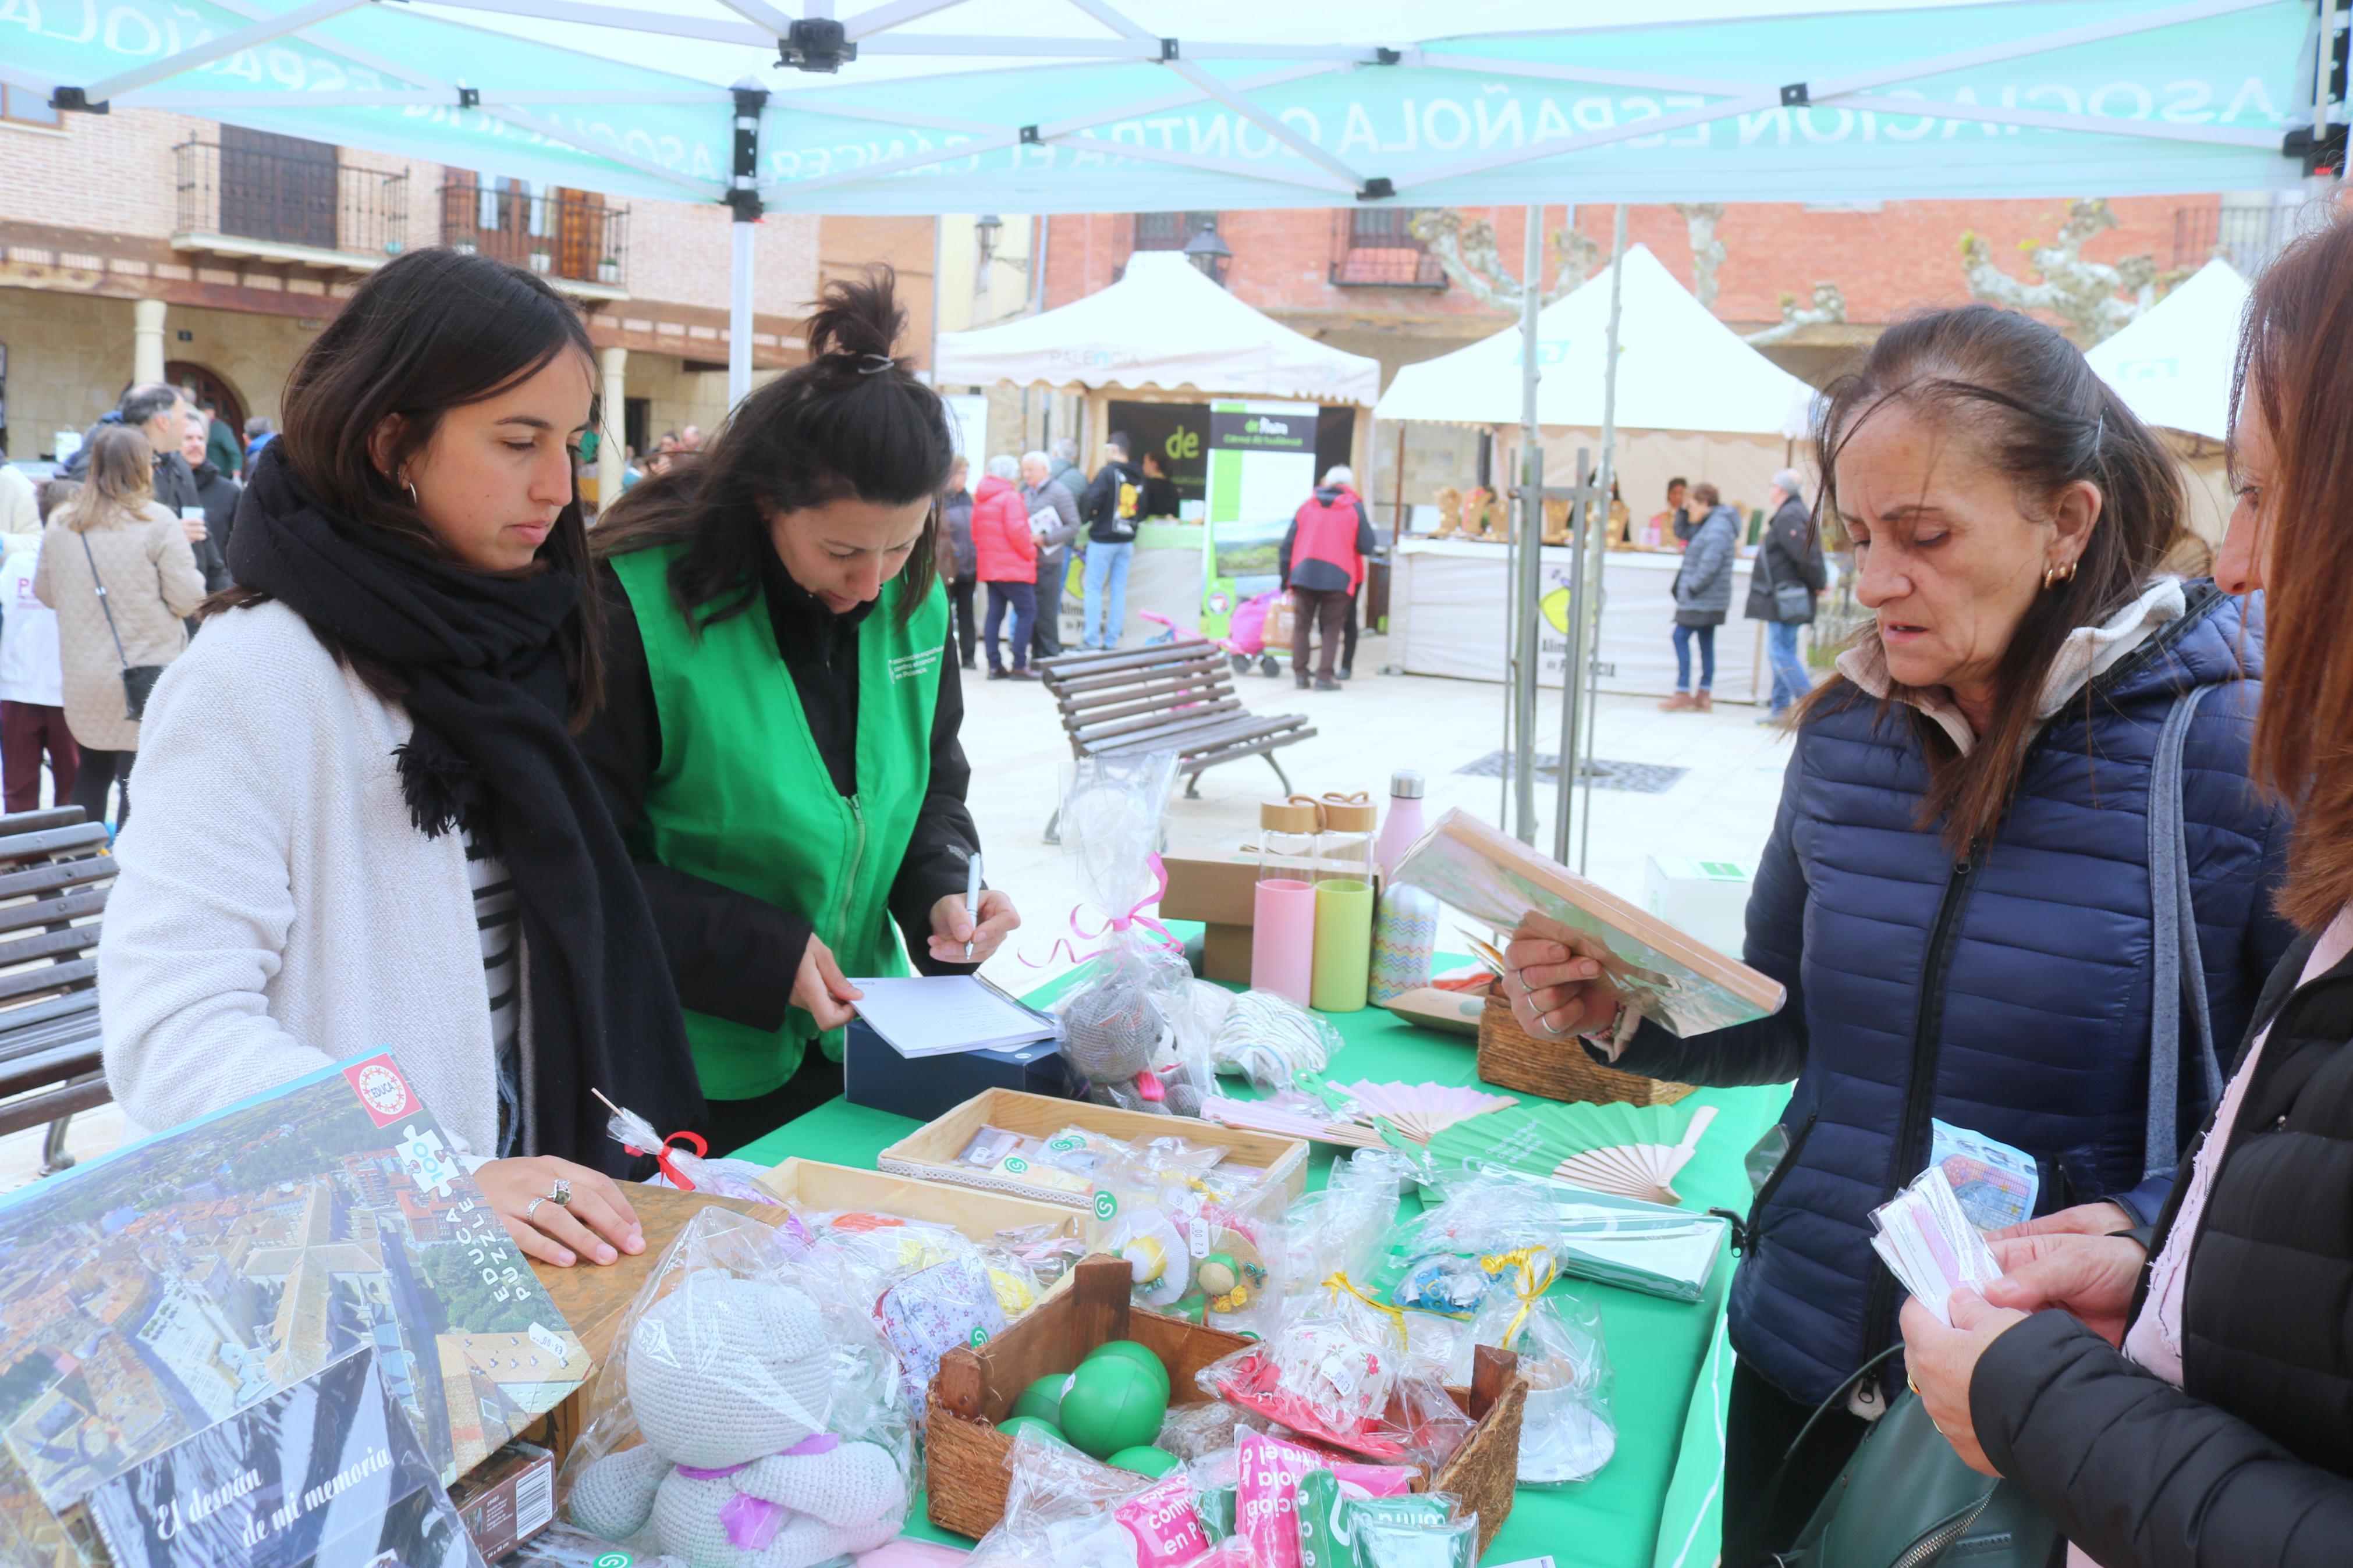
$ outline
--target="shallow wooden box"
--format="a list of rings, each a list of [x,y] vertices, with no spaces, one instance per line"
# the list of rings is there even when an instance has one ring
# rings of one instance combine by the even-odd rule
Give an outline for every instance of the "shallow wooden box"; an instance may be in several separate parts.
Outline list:
[[[1695,1091],[1693,1085],[1655,1079],[1597,1064],[1577,1038],[1542,1039],[1523,1031],[1503,996],[1489,995],[1479,1023],[1476,1064],[1477,1078],[1490,1085],[1565,1101],[1624,1102],[1645,1106],[1672,1104]]]
[[[976,1241],[989,1241],[1004,1231],[1043,1226],[1045,1237],[1078,1235],[1082,1216],[1068,1206],[897,1173],[855,1168],[793,1157],[786,1159],[757,1179],[761,1186],[778,1198],[815,1211],[865,1211],[952,1227]]]
[[[1170,1373],[1171,1404],[1184,1407],[1210,1402],[1195,1383],[1199,1370],[1251,1342],[1241,1336],[1133,1307],[1131,1270],[1122,1258],[1099,1255],[1081,1261],[1067,1283],[1008,1329],[977,1348],[955,1348],[944,1355],[927,1400],[926,1454],[929,1517],[936,1526],[977,1539],[1003,1516],[1011,1477],[1006,1464],[1013,1441],[997,1428],[1023,1390],[1040,1376],[1072,1370],[1090,1351],[1110,1340],[1134,1339],[1158,1354]],[[1462,1510],[1478,1512],[1482,1553],[1511,1511],[1515,1490],[1520,1430],[1527,1384],[1509,1352],[1480,1348],[1472,1389],[1448,1392],[1476,1424],[1460,1451],[1418,1489],[1454,1493]]]
[[[960,1163],[957,1158],[984,1126],[994,1126],[1028,1136],[1048,1138],[1072,1124],[1135,1143],[1169,1135],[1228,1150],[1228,1159],[1263,1171],[1293,1200],[1304,1193],[1308,1145],[1302,1141],[1224,1127],[1193,1118],[1155,1115],[993,1088],[955,1107],[881,1152],[877,1163],[884,1171],[1078,1209],[1089,1208],[1092,1196],[1020,1182]]]

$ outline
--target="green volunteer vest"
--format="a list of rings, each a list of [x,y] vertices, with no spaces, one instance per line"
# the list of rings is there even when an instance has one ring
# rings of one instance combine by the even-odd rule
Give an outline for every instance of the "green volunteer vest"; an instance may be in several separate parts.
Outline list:
[[[905,974],[907,959],[886,904],[928,788],[930,740],[949,611],[937,585],[902,626],[897,612],[904,585],[894,580],[859,628],[858,795],[845,798],[834,789],[775,638],[764,594],[747,610],[693,635],[669,589],[668,568],[681,547],[670,544],[613,558],[643,637],[663,744],[632,839],[632,851],[790,911],[809,922],[849,977]],[[688,1009],[683,1016],[704,1095],[738,1100],[771,1092],[794,1075],[817,1028],[812,1016],[795,1005],[779,1029],[768,1032]],[[838,1030],[820,1041],[828,1058],[840,1059]]]

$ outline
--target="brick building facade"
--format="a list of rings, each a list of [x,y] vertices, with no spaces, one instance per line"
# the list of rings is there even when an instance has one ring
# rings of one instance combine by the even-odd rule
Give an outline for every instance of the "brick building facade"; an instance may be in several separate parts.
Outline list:
[[[405,247],[452,242],[533,267],[580,302],[599,352],[604,387],[623,395],[615,423],[637,447],[691,423],[710,430],[724,415],[730,214],[721,206],[534,188],[481,173],[254,133],[153,110],[58,117],[12,93],[0,100],[0,445],[19,460],[51,455],[59,432],[79,433],[114,404],[131,381],[162,374],[215,395],[225,414],[280,418],[280,389],[297,355],[367,270]],[[932,219],[829,219],[776,213],[761,223],[756,253],[754,372],[773,373],[800,358],[799,320],[823,279],[880,258],[898,266],[910,317],[909,351],[923,358],[930,340]]]

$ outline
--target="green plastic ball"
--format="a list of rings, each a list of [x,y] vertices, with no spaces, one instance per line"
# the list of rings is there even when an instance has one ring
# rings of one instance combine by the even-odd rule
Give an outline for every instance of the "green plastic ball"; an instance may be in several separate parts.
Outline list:
[[[1125,1448],[1150,1445],[1157,1436],[1166,1412],[1168,1397],[1143,1367],[1122,1355],[1085,1363],[1074,1373],[1060,1406],[1061,1433],[1071,1445],[1099,1460]]]
[[[1126,1469],[1158,1480],[1183,1464],[1176,1457],[1156,1447],[1139,1446],[1120,1450],[1111,1455],[1105,1462],[1115,1468]]]
[[[1060,1403],[1071,1374],[1057,1373],[1038,1379],[1026,1388],[1013,1405],[1011,1413],[1014,1416],[1037,1418],[1050,1424],[1059,1423]]]
[[[1015,1415],[999,1424],[998,1429],[1008,1436],[1015,1436],[1024,1431],[1030,1431],[1049,1439],[1067,1445],[1070,1439],[1052,1423],[1035,1416]]]
[[[1155,1352],[1140,1342],[1133,1340],[1108,1341],[1083,1358],[1082,1363],[1104,1358],[1124,1358],[1141,1366],[1154,1377],[1165,1398],[1169,1394],[1169,1375],[1165,1365]]]

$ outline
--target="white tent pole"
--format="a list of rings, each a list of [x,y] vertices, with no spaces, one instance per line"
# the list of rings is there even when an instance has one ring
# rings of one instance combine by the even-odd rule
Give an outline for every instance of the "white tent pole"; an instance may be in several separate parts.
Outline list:
[[[891,0],[844,20],[846,36],[852,41],[859,41],[888,29],[963,3],[963,0]]]
[[[1535,832],[1534,738],[1539,655],[1537,605],[1541,595],[1541,541],[1543,515],[1541,434],[1538,420],[1538,321],[1543,292],[1543,206],[1531,205],[1525,211],[1526,229],[1521,280],[1522,411],[1519,525],[1515,531],[1517,580],[1514,586],[1512,616],[1516,630],[1512,690],[1514,742],[1513,771],[1516,837],[1532,846]]]
[[[1581,875],[1587,864],[1592,814],[1593,771],[1591,754],[1598,704],[1598,640],[1607,528],[1614,479],[1615,405],[1620,361],[1620,340],[1622,265],[1628,243],[1628,206],[1619,203],[1614,213],[1610,305],[1607,331],[1600,463],[1597,481],[1601,526],[1578,538],[1579,549],[1589,556],[1589,568],[1581,574],[1585,603],[1572,606],[1577,661],[1568,677],[1584,682],[1585,734],[1580,753],[1584,757],[1577,867]]]
[[[734,87],[733,157],[728,202],[732,208],[728,387],[730,412],[751,392],[756,226],[763,210],[757,187],[760,116],[769,93],[748,78]]]
[[[247,48],[265,43],[368,4],[372,0],[312,0],[312,3],[217,37],[82,88],[83,100],[90,106],[105,102],[112,97],[168,78]]]

